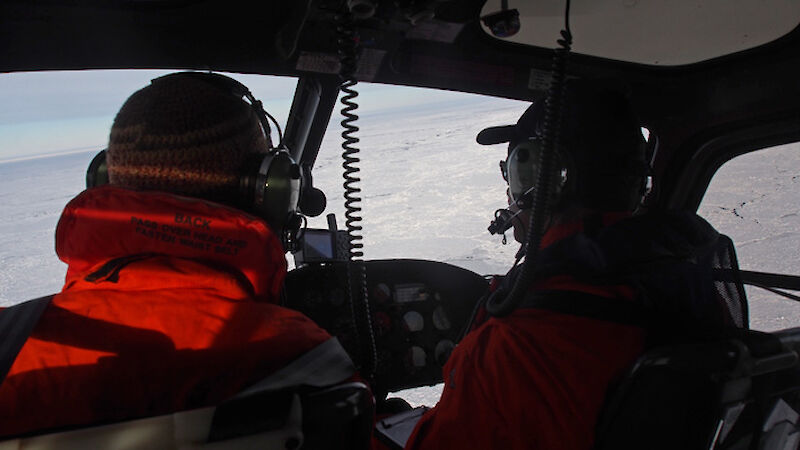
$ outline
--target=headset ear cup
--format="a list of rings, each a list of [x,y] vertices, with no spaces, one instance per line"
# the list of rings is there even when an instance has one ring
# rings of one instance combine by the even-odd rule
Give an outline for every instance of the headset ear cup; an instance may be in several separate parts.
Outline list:
[[[296,214],[300,195],[302,174],[300,168],[286,151],[280,150],[274,150],[265,155],[258,155],[258,159],[249,161],[248,167],[240,182],[242,200],[249,203],[245,208],[266,220],[276,232],[280,232],[287,224],[287,217],[291,214]]]
[[[258,209],[255,203],[255,194],[257,186],[259,170],[266,155],[262,153],[252,155],[252,156],[246,159],[240,171],[239,194],[236,203],[241,209],[258,214]]]
[[[106,158],[107,152],[106,148],[97,154],[92,160],[87,168],[86,177],[86,185],[87,189],[90,188],[109,184],[108,168]]]

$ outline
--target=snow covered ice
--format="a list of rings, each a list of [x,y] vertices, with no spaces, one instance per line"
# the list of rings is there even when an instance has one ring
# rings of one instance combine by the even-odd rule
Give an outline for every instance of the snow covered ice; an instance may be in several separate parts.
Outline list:
[[[740,267],[749,270],[795,275],[800,274],[800,143],[770,148],[740,156],[724,165],[715,175],[698,212],[720,231],[731,237],[735,244]],[[745,286],[749,302],[751,327],[758,330],[772,331],[800,325],[800,305],[759,288]]]
[[[486,228],[495,210],[505,205],[505,186],[498,169],[498,161],[505,156],[505,146],[484,147],[475,143],[475,136],[484,126],[514,123],[527,103],[476,96],[467,96],[419,107],[402,107],[373,114],[362,114],[359,137],[363,217],[365,253],[366,259],[415,258],[443,261],[484,274],[502,274],[510,267],[517,245],[501,245],[501,237],[488,235]],[[103,144],[59,155],[0,162],[0,305],[5,306],[59,291],[63,282],[66,266],[55,257],[53,239],[56,222],[65,203],[84,188],[86,166]],[[800,275],[800,145],[794,144],[743,156],[721,168],[700,208],[700,214],[736,242],[741,268]],[[315,185],[327,192],[329,212],[336,213],[340,229],[344,228],[339,127],[335,113],[315,166]],[[768,331],[796,326],[800,321],[800,305],[755,289],[749,289],[752,327]],[[413,404],[434,404],[438,398],[439,387],[415,389],[403,395]],[[309,220],[312,227],[326,228],[324,216]]]

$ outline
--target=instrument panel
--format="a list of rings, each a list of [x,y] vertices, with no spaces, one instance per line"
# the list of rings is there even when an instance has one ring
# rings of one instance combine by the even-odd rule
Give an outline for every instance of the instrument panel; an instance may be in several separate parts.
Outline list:
[[[370,379],[376,397],[403,389],[435,384],[442,381],[442,368],[459,340],[476,304],[488,288],[487,280],[475,273],[446,263],[420,260],[397,259],[359,262],[332,262],[306,266],[289,272],[286,281],[286,306],[302,312],[339,339],[365,377]],[[362,284],[360,264],[365,268],[366,290]]]

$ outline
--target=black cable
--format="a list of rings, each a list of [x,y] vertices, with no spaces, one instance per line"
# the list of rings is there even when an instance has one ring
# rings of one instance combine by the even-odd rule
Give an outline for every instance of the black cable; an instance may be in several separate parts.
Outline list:
[[[358,92],[354,88],[357,83],[355,76],[357,65],[357,54],[358,50],[354,27],[353,19],[351,14],[344,14],[339,16],[339,22],[337,28],[339,56],[341,64],[340,73],[341,82],[340,89],[343,95],[340,100],[342,105],[341,114],[344,117],[341,122],[343,129],[341,136],[343,140],[342,147],[344,190],[346,226],[350,251],[350,259],[355,259],[363,257],[363,249],[362,236],[358,233],[364,228],[358,223],[363,220],[359,214],[363,209],[359,206],[361,199],[359,195],[361,189],[357,186],[361,179],[356,175],[361,171],[357,164],[361,161],[356,155],[361,151],[356,145],[360,140],[356,135],[360,128],[355,124],[360,117],[354,112],[359,108],[355,100],[358,96]]]
[[[265,110],[261,101],[255,98],[251,91],[242,85],[244,89],[244,95],[250,102],[252,107],[256,110],[256,114],[258,117],[266,134],[270,133],[270,127],[267,119],[271,120],[275,125],[278,135],[278,148],[283,144],[283,134],[279,123],[272,115]],[[271,136],[266,136],[269,141],[271,141]]]
[[[279,140],[278,141],[279,144],[278,147],[282,147],[284,142],[283,141],[283,134],[280,126],[277,120],[269,113],[265,110],[264,111],[265,116],[269,118],[275,125],[278,135]]]
[[[361,179],[356,175],[361,171],[357,164],[361,161],[356,155],[361,151],[356,145],[360,140],[356,135],[360,128],[354,124],[360,117],[354,112],[359,108],[355,100],[359,93],[354,89],[357,83],[355,76],[358,54],[358,40],[355,30],[353,14],[348,12],[337,16],[337,45],[340,62],[340,77],[343,81],[340,85],[342,110],[342,157],[345,218],[348,246],[347,279],[351,313],[353,315],[356,340],[360,343],[359,321],[353,282],[354,274],[358,281],[364,319],[363,321],[369,348],[360,350],[368,352],[367,363],[361,369],[361,375],[371,379],[377,368],[377,350],[372,323],[365,266],[361,260],[363,256],[363,237],[360,233],[363,227],[359,224],[362,220],[359,194],[362,190],[357,186]]]
[[[486,309],[492,316],[501,317],[510,314],[519,304],[532,283],[542,240],[550,213],[552,195],[556,178],[555,156],[560,144],[561,125],[566,83],[566,73],[568,57],[571,50],[572,38],[568,18],[571,0],[567,0],[565,11],[565,30],[561,30],[561,39],[557,40],[559,47],[554,50],[551,83],[545,102],[544,122],[542,128],[542,150],[539,154],[537,163],[539,168],[532,197],[531,214],[525,246],[525,257],[520,274],[508,295],[497,291],[487,300]]]

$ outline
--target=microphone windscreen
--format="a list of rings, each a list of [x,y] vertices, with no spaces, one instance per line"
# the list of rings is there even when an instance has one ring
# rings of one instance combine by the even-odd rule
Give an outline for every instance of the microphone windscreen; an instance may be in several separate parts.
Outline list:
[[[327,205],[326,195],[319,189],[312,187],[304,191],[303,194],[298,205],[300,211],[304,214],[311,217],[319,216],[325,209]]]
[[[511,228],[514,215],[512,212],[507,209],[502,209],[504,210],[499,210],[499,213],[495,219],[490,224],[487,230],[491,235],[504,233],[506,231]]]

